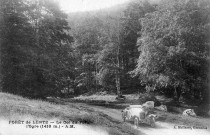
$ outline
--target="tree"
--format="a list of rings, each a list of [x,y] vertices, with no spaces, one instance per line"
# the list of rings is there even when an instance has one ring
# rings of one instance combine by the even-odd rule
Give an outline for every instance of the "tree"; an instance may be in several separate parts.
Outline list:
[[[97,71],[96,55],[97,53],[100,49],[100,40],[102,33],[103,25],[102,20],[94,16],[83,20],[84,21],[78,22],[74,26],[72,30],[72,33],[75,39],[74,45],[74,49],[76,54],[77,63],[76,65],[78,73],[75,81],[77,85],[81,89],[86,89],[82,92],[93,91],[98,88],[97,87],[96,77]]]
[[[23,11],[25,11],[27,7],[28,8],[26,4],[21,0],[14,1],[10,0],[9,1],[5,0],[1,0],[0,15],[1,13],[0,26],[0,31],[1,35],[0,39],[1,47],[1,74],[2,78],[1,83],[3,91],[7,91],[9,92],[16,93],[20,92],[19,89],[20,89],[22,84],[21,79],[22,81],[21,76],[25,75],[24,72],[25,71],[23,65],[24,61],[28,61],[27,54],[23,52],[22,48],[26,48],[27,47],[27,43],[29,43],[32,38],[30,35],[32,35],[32,33],[30,29],[30,25],[28,22],[28,18],[24,15]]]
[[[79,83],[89,87],[86,89],[90,89],[89,84],[95,84],[97,90],[97,81],[101,84],[103,88],[107,90],[111,90],[116,89],[118,95],[122,95],[121,88],[122,86],[127,87],[135,87],[132,82],[138,79],[133,79],[129,76],[128,72],[134,68],[136,63],[137,56],[137,52],[136,41],[138,36],[137,32],[141,29],[141,25],[139,23],[139,18],[143,17],[147,12],[151,12],[155,9],[147,2],[138,1],[136,2],[131,2],[131,3],[124,12],[124,16],[118,15],[116,16],[112,15],[94,15],[89,17],[88,19],[82,18],[75,23],[69,22],[74,25],[73,33],[75,40],[76,52],[81,56],[78,60],[82,66],[78,66],[84,70],[79,72],[81,73],[78,77],[81,83]],[[84,78],[80,77],[81,74]]]
[[[121,28],[120,20],[117,18],[112,18],[111,16],[107,16],[108,23],[105,24],[105,28],[107,28],[102,32],[104,33],[101,41],[102,51],[101,49],[98,53],[97,63],[99,63],[99,74],[98,74],[101,84],[110,84],[107,86],[111,86],[111,89],[113,89],[112,85],[116,84],[115,85],[117,91],[117,95],[120,96],[122,94],[120,89],[121,75],[121,58],[120,54],[121,50],[120,51],[121,41],[122,41],[121,38],[120,34]],[[110,81],[106,82],[104,82],[108,80]],[[109,79],[105,78],[108,77],[109,77]],[[114,82],[115,80],[115,84]]]
[[[209,13],[209,1],[203,1],[191,0],[189,1],[171,1],[168,3],[158,7],[158,11],[146,15],[145,18],[141,19],[142,28],[141,35],[138,40],[138,43],[140,55],[138,60],[138,64],[136,68],[133,72],[135,76],[136,75],[140,77],[141,83],[148,84],[161,88],[166,87],[173,87],[177,95],[178,100],[181,93],[184,92],[192,93],[198,91],[203,93],[202,99],[207,100],[206,93],[209,91],[207,87],[208,81],[209,55],[209,19],[208,21]]]
[[[12,0],[7,1],[3,0],[1,6],[2,21],[1,24],[1,32],[3,36],[1,39],[2,42],[1,47],[2,61],[1,65],[2,69],[2,86],[4,91],[31,97],[43,97],[49,95],[54,95],[61,91],[66,85],[68,78],[74,78],[74,60],[72,56],[72,51],[70,44],[72,41],[72,37],[68,33],[69,27],[67,21],[65,20],[67,16],[63,13],[60,10],[57,3],[53,1],[45,0],[44,1],[38,0],[33,1],[21,0],[16,1]]]
[[[140,23],[139,24],[139,19],[145,17],[145,14],[156,11],[154,5],[151,4],[147,1],[137,0],[129,3],[124,11],[123,17],[121,18],[122,28],[121,33],[122,39],[121,44],[122,68],[122,84],[125,84],[121,87],[127,88],[125,87],[130,88],[126,90],[136,89],[140,90],[141,84],[139,86],[139,81],[137,77],[133,78],[130,76],[129,72],[133,70],[135,67],[137,63],[137,60],[139,55],[138,50],[138,46],[136,46],[136,43],[139,35],[140,37],[141,33],[141,31],[140,33],[142,27]]]

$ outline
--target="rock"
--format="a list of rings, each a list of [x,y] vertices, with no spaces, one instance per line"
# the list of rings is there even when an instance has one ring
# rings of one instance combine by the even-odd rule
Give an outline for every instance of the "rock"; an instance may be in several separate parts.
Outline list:
[[[148,101],[143,104],[142,103],[142,107],[150,108],[154,108],[154,101]]]
[[[182,114],[185,116],[197,116],[195,112],[194,113],[194,109],[188,109],[184,110]]]
[[[165,105],[162,105],[154,107],[158,110],[164,111],[167,112],[168,110],[167,111],[167,106]]]
[[[140,93],[139,100],[139,104],[143,104],[148,101],[154,101],[154,106],[160,106],[161,104],[153,94],[145,93],[141,94]]]

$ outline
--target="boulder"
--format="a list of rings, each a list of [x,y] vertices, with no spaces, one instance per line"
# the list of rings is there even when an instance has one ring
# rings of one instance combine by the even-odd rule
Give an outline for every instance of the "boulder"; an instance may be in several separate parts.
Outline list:
[[[158,110],[164,111],[167,112],[168,110],[166,105],[162,105],[154,107]]]
[[[151,108],[151,109],[154,108],[154,101],[149,101],[145,102],[143,105],[142,103],[142,107]]]
[[[148,101],[153,101],[154,102],[154,106],[160,106],[161,104],[153,94],[147,93],[142,93],[144,94],[140,94],[139,99],[139,104],[143,104]]]
[[[184,110],[182,114],[185,116],[197,116],[195,112],[194,113],[194,109],[188,109]]]

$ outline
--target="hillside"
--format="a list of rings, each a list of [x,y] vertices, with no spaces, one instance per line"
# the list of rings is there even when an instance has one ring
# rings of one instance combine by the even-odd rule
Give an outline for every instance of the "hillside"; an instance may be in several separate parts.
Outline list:
[[[207,134],[209,133],[209,118],[204,118],[198,117],[196,118],[183,116],[179,114],[170,113],[166,112],[156,111],[156,113],[159,117],[157,120],[155,128],[140,124],[138,128],[134,128],[133,123],[126,122],[122,122],[121,114],[121,110],[116,103],[116,107],[103,106],[99,106],[93,105],[86,103],[79,103],[79,101],[73,101],[69,99],[49,98],[48,99],[50,102],[38,100],[33,100],[10,94],[4,93],[0,93],[0,135],[32,134],[33,135],[37,134],[42,135],[42,134],[47,135],[65,135],[71,133],[71,135],[78,135],[82,134],[87,135],[89,134],[94,135],[98,135],[100,132],[100,135],[138,135],[140,134],[151,135],[164,132],[168,135],[180,134],[189,133],[194,135]],[[58,124],[31,124],[33,126],[37,125],[52,126],[51,128],[27,128],[25,124],[7,124],[12,122],[10,121],[30,121],[34,122],[41,121],[55,122]],[[173,128],[177,125],[187,127],[197,127],[208,128],[206,129],[195,129],[191,130],[187,129],[178,130]],[[63,122],[69,122],[78,121],[84,124],[66,124]],[[52,128],[55,125],[64,126],[65,128]],[[75,128],[66,128],[65,126],[70,126],[73,125]],[[57,123],[57,121],[61,122],[62,124]]]
[[[19,121],[17,120],[26,121],[53,121],[51,122],[60,121],[78,121],[86,124],[74,124],[75,129],[65,129],[67,128],[57,129],[52,128],[48,129],[41,129],[37,128],[35,131],[33,128],[33,134],[39,134],[39,135],[43,134],[58,135],[56,134],[62,135],[67,133],[71,130],[71,135],[80,135],[81,133],[85,134],[89,133],[92,135],[96,135],[100,132],[101,135],[106,135],[111,134],[120,135],[133,134],[131,128],[127,125],[121,124],[121,122],[115,121],[111,119],[102,113],[96,112],[86,109],[82,108],[78,105],[74,104],[55,104],[44,101],[38,100],[32,100],[18,96],[10,94],[4,93],[0,93],[0,135],[25,134],[31,134],[32,129],[24,127],[27,125],[15,125],[7,124],[11,121]],[[62,126],[66,126],[65,124]]]

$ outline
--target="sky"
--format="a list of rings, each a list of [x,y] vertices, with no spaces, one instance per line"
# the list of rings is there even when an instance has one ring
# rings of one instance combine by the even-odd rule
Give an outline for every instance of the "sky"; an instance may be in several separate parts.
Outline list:
[[[130,1],[128,0],[59,0],[60,4],[61,7],[63,11],[68,12],[72,12],[89,11],[96,10],[105,8],[109,7],[123,3],[127,1]]]

